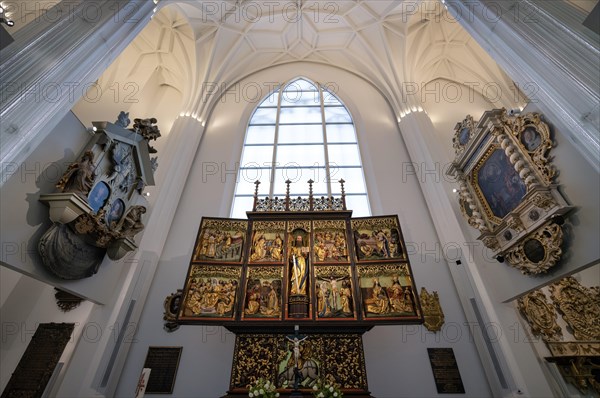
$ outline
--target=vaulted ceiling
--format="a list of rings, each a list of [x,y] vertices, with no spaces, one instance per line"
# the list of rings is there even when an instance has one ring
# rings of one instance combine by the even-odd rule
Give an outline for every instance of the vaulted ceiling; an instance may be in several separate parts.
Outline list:
[[[205,1],[201,0],[174,1],[162,0],[149,24],[99,81],[108,87],[113,81],[135,81],[142,85],[151,73],[160,73],[162,84],[171,86],[182,95],[181,111],[204,119],[222,91],[214,92],[207,102],[202,91],[208,83],[218,87],[228,87],[245,77],[270,66],[300,61],[328,64],[347,70],[367,80],[381,91],[398,116],[421,104],[420,93],[428,85],[440,81],[471,87],[494,107],[512,107],[523,102],[521,97],[495,95],[496,90],[515,92],[512,82],[487,54],[448,13],[444,5],[438,1],[341,0],[337,1],[293,0],[266,1],[244,0]]]

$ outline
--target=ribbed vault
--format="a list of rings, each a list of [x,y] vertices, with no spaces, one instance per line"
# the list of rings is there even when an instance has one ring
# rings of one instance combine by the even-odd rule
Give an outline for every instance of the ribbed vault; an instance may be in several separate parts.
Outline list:
[[[482,96],[493,107],[513,107],[524,103],[520,92],[489,56],[449,14],[440,1],[378,1],[345,0],[333,1],[283,0],[273,1],[235,0],[207,1],[203,0],[171,1],[162,0],[149,25],[99,80],[107,88],[114,81],[144,81],[158,68],[163,81],[181,92],[182,102],[176,112],[206,120],[215,101],[238,81],[260,70],[276,65],[300,61],[328,64],[350,71],[373,84],[386,98],[399,117],[421,106],[423,94],[430,90],[433,82],[451,82],[466,88],[464,92]]]

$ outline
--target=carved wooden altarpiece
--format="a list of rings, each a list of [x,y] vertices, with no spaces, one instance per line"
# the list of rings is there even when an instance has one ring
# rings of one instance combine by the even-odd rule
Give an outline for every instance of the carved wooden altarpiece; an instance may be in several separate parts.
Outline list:
[[[186,324],[221,325],[237,334],[229,396],[248,395],[249,387],[261,377],[275,384],[282,397],[294,393],[310,396],[310,390],[318,380],[330,380],[340,386],[345,395],[369,397],[362,345],[362,334],[378,324],[422,324],[423,316],[397,215],[351,219],[352,210],[346,209],[344,183],[341,179],[341,197],[313,197],[311,180],[308,198],[290,198],[288,181],[286,198],[259,198],[257,181],[253,209],[247,213],[248,220],[212,218],[204,217],[199,228],[177,314],[177,319],[173,320],[173,309],[168,314],[170,329],[176,330],[173,323]],[[294,344],[293,337],[299,337],[302,342]]]

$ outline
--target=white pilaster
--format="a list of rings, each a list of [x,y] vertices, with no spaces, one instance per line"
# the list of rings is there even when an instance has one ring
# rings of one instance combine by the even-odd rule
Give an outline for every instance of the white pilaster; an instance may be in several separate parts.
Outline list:
[[[586,32],[575,24],[578,19],[577,10],[563,1],[513,0],[499,1],[491,0],[442,0],[452,15],[492,57],[513,80],[530,100],[536,103],[551,123],[566,134],[577,149],[596,170],[600,172],[600,78],[599,73],[600,53],[598,37],[592,32]],[[546,3],[552,3],[550,8]]]
[[[203,127],[196,119],[188,117],[180,117],[175,122],[169,134],[166,147],[159,155],[159,162],[164,164],[162,170],[160,165],[157,173],[153,204],[139,248],[133,257],[123,261],[124,268],[121,286],[115,292],[114,300],[104,306],[95,306],[88,323],[102,331],[98,340],[81,339],[66,372],[57,396],[113,396],[131,344],[135,341],[135,328],[139,321],[176,210],[203,133]],[[108,366],[111,366],[109,374],[105,374]]]
[[[0,66],[1,83],[0,116],[1,122],[0,127],[0,187],[8,179],[13,163],[22,163],[72,107],[101,74],[146,25],[154,11],[154,2],[146,0],[101,0],[90,2],[79,0],[58,3],[55,11],[60,17],[53,21],[43,18],[26,26],[15,34],[15,42],[2,51],[2,60]],[[102,95],[92,88],[90,96]]]

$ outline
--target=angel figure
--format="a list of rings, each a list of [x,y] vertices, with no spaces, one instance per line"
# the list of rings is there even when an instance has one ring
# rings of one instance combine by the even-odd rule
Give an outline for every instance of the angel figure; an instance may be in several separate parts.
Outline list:
[[[142,215],[146,212],[146,208],[144,206],[136,205],[131,207],[124,217],[121,220],[116,227],[116,230],[120,232],[123,236],[132,238],[139,232],[144,229],[144,225],[142,222]]]
[[[96,176],[94,171],[95,167],[94,162],[94,153],[88,149],[83,155],[79,162],[75,162],[70,165],[65,173],[55,186],[63,192],[71,192],[79,194],[85,197],[89,192]]]

